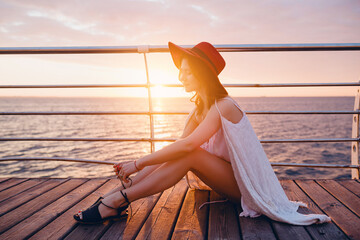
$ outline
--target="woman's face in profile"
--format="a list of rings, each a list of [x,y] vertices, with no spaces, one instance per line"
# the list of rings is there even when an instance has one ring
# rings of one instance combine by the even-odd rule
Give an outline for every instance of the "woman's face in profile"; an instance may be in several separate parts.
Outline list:
[[[194,91],[198,92],[199,88],[200,90],[200,85],[199,81],[193,74],[189,65],[189,63],[188,59],[184,58],[183,57],[181,64],[181,66],[179,72],[179,79],[182,84],[183,84],[186,92],[190,92]]]

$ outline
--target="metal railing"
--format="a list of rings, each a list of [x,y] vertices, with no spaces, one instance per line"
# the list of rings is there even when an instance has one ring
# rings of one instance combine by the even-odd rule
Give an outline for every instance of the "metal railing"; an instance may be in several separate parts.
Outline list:
[[[143,45],[141,46],[101,46],[95,47],[91,46],[79,47],[4,47],[0,48],[0,54],[93,54],[116,53],[150,53],[169,52],[168,45]],[[236,44],[214,45],[219,52],[256,52],[279,51],[351,51],[360,49],[360,43],[321,43],[319,44]],[[181,47],[188,48],[192,48],[192,45],[181,45]]]
[[[121,53],[143,53],[146,73],[146,84],[102,84],[80,85],[0,85],[1,89],[10,88],[119,88],[147,88],[149,108],[149,111],[129,111],[107,112],[96,111],[80,112],[0,112],[0,115],[15,115],[19,116],[24,115],[149,115],[150,124],[150,138],[0,138],[0,141],[136,141],[149,142],[151,145],[151,152],[154,152],[154,142],[175,141],[173,138],[155,138],[153,116],[166,114],[169,115],[188,114],[188,112],[163,112],[153,111],[152,104],[151,88],[159,85],[150,82],[146,53],[163,52],[169,52],[168,46],[115,46],[113,47],[48,47],[0,48],[0,54],[95,54],[112,53],[116,54]],[[359,127],[358,123],[360,111],[360,98],[358,90],[353,111],[249,111],[245,114],[353,114],[353,119],[352,138],[301,139],[279,139],[259,140],[263,143],[283,143],[316,142],[352,142],[351,160],[351,164],[312,164],[290,163],[270,163],[274,166],[309,167],[334,168],[350,168],[352,173],[352,178],[359,178],[359,168],[358,150],[360,138],[359,137]],[[360,43],[343,43],[341,44],[266,44],[214,45],[221,52],[258,52],[281,51],[356,51],[360,50]],[[351,83],[296,83],[274,84],[222,84],[227,88],[238,88],[289,87],[328,87],[351,86],[360,86],[360,83],[349,82]],[[59,158],[1,158],[0,162],[5,161],[28,161],[32,160],[49,161],[60,161],[105,164],[113,164],[115,162],[79,159]],[[183,87],[179,84],[160,84],[164,87]],[[181,47],[192,48],[188,44]]]

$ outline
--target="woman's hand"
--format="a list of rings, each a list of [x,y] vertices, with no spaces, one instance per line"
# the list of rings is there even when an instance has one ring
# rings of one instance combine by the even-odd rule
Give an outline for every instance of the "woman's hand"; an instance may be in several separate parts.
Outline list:
[[[119,177],[119,172],[122,167],[122,164],[124,163],[117,163],[119,164],[114,164],[113,166],[114,170],[112,171],[114,171],[116,176]]]
[[[128,162],[124,162],[114,165],[114,171],[118,177],[124,181],[126,184],[128,181],[128,177],[132,174],[138,171],[135,166],[135,165],[134,161],[126,161]]]

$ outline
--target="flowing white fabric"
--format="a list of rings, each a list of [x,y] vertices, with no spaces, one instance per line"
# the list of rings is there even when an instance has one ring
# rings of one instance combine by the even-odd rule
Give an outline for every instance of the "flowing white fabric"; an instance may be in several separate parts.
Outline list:
[[[222,116],[215,102],[216,107],[220,115],[222,128],[229,154],[235,178],[242,196],[241,202],[243,210],[240,216],[256,217],[263,214],[274,220],[288,223],[296,225],[309,225],[315,223],[329,222],[331,220],[328,216],[319,214],[301,214],[297,212],[298,206],[306,206],[306,204],[299,202],[295,202],[289,201],[275,174],[259,140],[256,135],[245,113],[232,98],[226,97],[225,99],[231,100],[243,114],[242,119],[237,123],[233,123]]]

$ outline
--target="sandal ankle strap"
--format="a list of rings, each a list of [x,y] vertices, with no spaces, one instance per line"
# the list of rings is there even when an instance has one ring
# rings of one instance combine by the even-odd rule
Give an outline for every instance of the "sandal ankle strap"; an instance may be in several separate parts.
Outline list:
[[[101,201],[100,203],[107,207],[111,209],[118,209],[110,206],[109,206]]]
[[[119,179],[123,188],[123,190],[127,188],[126,187],[124,183],[120,177]],[[132,183],[132,179],[130,177],[126,178],[130,181],[130,186],[128,187],[131,187],[133,182]]]
[[[131,214],[130,214],[132,217],[132,209],[131,204],[127,196],[126,192],[124,193],[121,189],[120,191],[121,195],[123,196],[126,202],[130,208]]]
[[[130,202],[128,198],[126,193],[122,193],[124,192],[121,190],[119,190],[119,191],[124,198],[127,203],[130,204]]]

